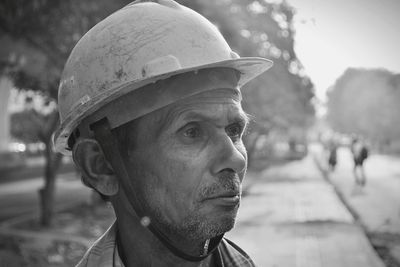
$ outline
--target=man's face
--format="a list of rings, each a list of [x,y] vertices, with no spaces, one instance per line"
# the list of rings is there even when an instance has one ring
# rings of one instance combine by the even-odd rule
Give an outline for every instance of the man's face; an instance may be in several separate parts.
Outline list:
[[[230,89],[220,89],[206,92],[187,98],[135,120],[130,126],[129,130],[133,133],[128,151],[128,172],[138,200],[146,214],[155,225],[166,234],[194,240],[204,240],[229,231],[233,227],[240,201],[241,193],[241,185],[247,166],[247,155],[242,140],[243,132],[247,124],[247,118],[241,107],[238,92]]]

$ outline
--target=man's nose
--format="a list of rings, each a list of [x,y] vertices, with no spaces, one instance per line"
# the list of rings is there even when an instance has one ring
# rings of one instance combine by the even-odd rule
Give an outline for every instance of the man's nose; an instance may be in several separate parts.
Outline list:
[[[215,141],[214,145],[216,149],[215,161],[213,162],[212,171],[214,175],[224,170],[231,170],[237,173],[240,173],[246,170],[247,164],[247,155],[246,150],[244,146],[240,140],[240,143],[235,143],[229,136],[225,134],[221,134]]]

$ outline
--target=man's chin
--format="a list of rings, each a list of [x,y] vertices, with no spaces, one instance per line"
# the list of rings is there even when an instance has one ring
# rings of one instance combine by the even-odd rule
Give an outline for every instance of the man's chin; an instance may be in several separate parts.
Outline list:
[[[192,220],[186,221],[185,225],[180,233],[185,233],[185,237],[194,240],[203,240],[212,238],[225,233],[229,231],[234,227],[237,212],[233,210],[231,212],[213,213],[205,215],[200,216],[196,216],[196,219]]]
[[[207,220],[207,224],[206,229],[203,229],[207,236],[207,238],[211,238],[225,233],[233,229],[236,219],[236,212],[233,214],[223,214],[216,217],[210,218]]]
[[[227,232],[231,230],[232,230],[235,225],[236,217],[232,218],[233,217],[226,217],[219,221],[219,227],[220,231],[216,234],[222,234]]]

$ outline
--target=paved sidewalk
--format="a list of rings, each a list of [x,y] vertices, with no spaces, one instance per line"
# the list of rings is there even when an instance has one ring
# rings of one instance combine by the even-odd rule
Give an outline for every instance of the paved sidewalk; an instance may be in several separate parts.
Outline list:
[[[247,182],[250,186],[247,194],[243,199],[236,227],[226,236],[236,242],[250,254],[259,267],[317,267],[321,266],[328,267],[383,267],[384,265],[371,246],[360,226],[355,223],[352,216],[337,196],[332,186],[324,180],[320,172],[316,167],[311,155],[303,160],[272,168],[257,176],[249,173]]]

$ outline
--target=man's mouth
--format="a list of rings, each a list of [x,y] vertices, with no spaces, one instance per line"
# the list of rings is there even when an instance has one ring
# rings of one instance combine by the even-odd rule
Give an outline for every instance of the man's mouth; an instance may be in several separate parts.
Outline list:
[[[204,201],[209,201],[214,202],[219,205],[228,206],[235,206],[239,204],[241,197],[241,195],[239,191],[228,191],[230,192],[225,192],[216,194],[206,198]]]

